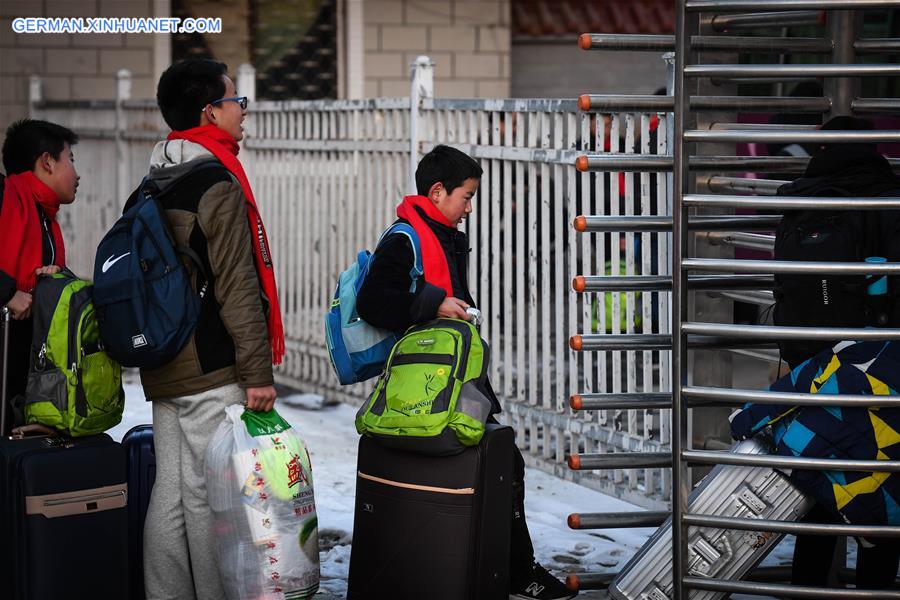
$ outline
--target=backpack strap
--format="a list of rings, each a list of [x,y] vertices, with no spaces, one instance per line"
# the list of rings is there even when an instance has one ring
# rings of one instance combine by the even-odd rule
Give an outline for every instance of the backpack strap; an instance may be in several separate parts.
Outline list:
[[[413,227],[407,223],[396,223],[387,229],[382,235],[376,247],[375,252],[389,236],[396,233],[406,236],[410,242],[413,252],[413,266],[409,273],[412,283],[410,288],[410,292],[414,292],[418,279],[424,275],[424,271],[420,241],[417,233]]]
[[[198,254],[187,245],[176,245],[175,248],[178,253],[188,258],[194,265],[203,278],[203,282],[198,291],[198,295],[202,300],[205,296],[211,279],[204,266]]]
[[[139,187],[139,191],[156,199],[160,196],[164,196],[172,189],[176,187],[187,178],[200,172],[214,168],[226,169],[222,163],[215,159],[203,160],[187,172],[179,176],[167,186],[166,190],[160,194],[158,187],[145,176]],[[202,282],[199,286],[198,295],[202,300],[205,296],[211,278],[198,254],[187,245],[176,245],[167,224],[167,232],[178,254],[187,258],[195,267],[202,278]]]
[[[165,196],[168,192],[176,187],[183,181],[189,177],[194,175],[202,171],[214,168],[219,168],[227,171],[227,169],[221,162],[213,158],[203,160],[197,160],[198,164],[193,165],[191,169],[181,174],[174,179],[167,185],[166,190],[161,193],[155,183],[145,176],[141,184],[141,188],[148,184],[152,189],[150,193],[155,196]]]

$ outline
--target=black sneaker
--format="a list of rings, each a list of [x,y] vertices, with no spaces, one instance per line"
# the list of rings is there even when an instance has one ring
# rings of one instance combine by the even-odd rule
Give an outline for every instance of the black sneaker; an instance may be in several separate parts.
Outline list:
[[[535,564],[525,578],[512,582],[509,598],[513,600],[565,600],[575,597],[577,593],[568,590],[564,584],[558,580],[540,565]]]

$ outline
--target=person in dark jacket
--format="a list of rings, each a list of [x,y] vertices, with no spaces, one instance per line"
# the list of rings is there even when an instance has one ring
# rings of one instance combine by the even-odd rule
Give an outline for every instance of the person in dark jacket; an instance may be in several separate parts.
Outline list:
[[[416,171],[417,196],[407,196],[397,208],[398,222],[409,223],[418,232],[425,275],[413,282],[410,275],[414,260],[413,249],[408,238],[400,233],[387,237],[376,250],[369,272],[357,296],[357,310],[361,318],[374,326],[402,333],[408,327],[442,317],[471,320],[466,310],[475,305],[468,286],[468,258],[470,250],[467,235],[458,228],[472,210],[472,200],[477,192],[482,171],[477,162],[463,152],[447,146],[438,145],[421,160]],[[552,600],[570,598],[575,595],[534,560],[534,552],[524,513],[524,459],[516,448],[510,549],[510,598],[530,600]],[[488,384],[492,403],[491,418],[502,410],[498,401]]]
[[[20,400],[25,392],[32,334],[31,293],[39,275],[55,273],[65,266],[65,248],[60,227],[55,217],[61,205],[74,203],[79,179],[74,163],[73,147],[78,141],[76,134],[62,126],[41,120],[23,119],[12,124],[7,130],[2,155],[6,178],[0,177],[0,304],[8,309],[11,317],[9,357],[3,357],[7,362],[7,402],[16,404],[15,417],[7,420],[7,429],[24,424]]]
[[[225,407],[243,402],[250,411],[269,411],[276,401],[272,365],[280,363],[284,352],[284,339],[271,253],[252,190],[238,156],[248,98],[238,96],[225,64],[210,60],[192,59],[173,64],[161,75],[157,90],[158,107],[172,132],[153,148],[147,180],[165,211],[176,245],[190,246],[204,268],[191,267],[192,284],[202,299],[199,319],[191,339],[171,362],[158,368],[140,370],[144,394],[152,401],[157,470],[145,524],[144,553],[145,592],[148,600],[218,600],[225,597],[213,544],[204,455],[209,440],[225,417]]]
[[[836,144],[822,147],[812,156],[802,177],[780,187],[777,195],[808,197],[900,197],[900,181],[889,163],[877,150],[874,144]],[[858,249],[861,257],[880,256],[893,263],[900,262],[900,211],[894,210],[874,211],[843,211],[837,215],[853,228],[863,247]],[[900,559],[900,545],[897,540],[886,538],[873,538],[867,541],[860,541],[857,562],[857,587],[867,589],[886,589],[893,586]],[[796,542],[792,570],[792,584],[827,586],[830,575],[833,583],[833,560],[837,538],[799,535]],[[778,323],[784,325],[842,327],[858,327],[873,325],[900,327],[900,277],[888,277],[887,305],[881,318],[860,314],[845,314],[840,322],[815,322],[815,311],[806,310],[806,322]],[[834,346],[834,342],[803,340],[782,343],[782,355],[791,369],[796,369],[818,354]],[[873,125],[868,121],[840,115],[822,125],[822,130],[871,130]],[[811,522],[841,522],[843,518],[818,504],[805,519]],[[804,410],[815,411],[822,409],[800,407],[801,418]],[[814,284],[818,278],[808,276]]]

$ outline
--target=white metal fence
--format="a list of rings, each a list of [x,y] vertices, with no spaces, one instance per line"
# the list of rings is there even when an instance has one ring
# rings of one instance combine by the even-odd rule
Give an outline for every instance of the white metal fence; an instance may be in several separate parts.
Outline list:
[[[287,338],[287,357],[277,376],[282,383],[357,404],[369,393],[370,383],[341,388],[332,372],[325,347],[323,320],[338,274],[362,247],[372,248],[382,230],[394,220],[394,207],[410,189],[413,148],[419,156],[438,143],[452,144],[479,160],[485,172],[467,227],[470,239],[470,281],[474,298],[486,317],[481,331],[492,347],[491,378],[528,461],[555,474],[651,507],[664,508],[670,492],[668,469],[638,469],[596,473],[571,471],[563,462],[565,455],[583,452],[655,451],[669,444],[669,411],[650,410],[573,413],[567,404],[570,393],[669,391],[668,351],[576,353],[568,348],[569,335],[576,332],[669,333],[668,293],[573,294],[570,279],[579,273],[640,274],[664,273],[669,263],[664,233],[609,233],[575,236],[569,223],[577,215],[655,215],[665,213],[666,181],[664,174],[577,173],[570,165],[583,152],[666,154],[665,118],[659,118],[659,131],[651,131],[655,114],[596,115],[578,112],[575,100],[544,99],[454,100],[431,98],[428,60],[413,68],[413,111],[409,98],[332,101],[255,102],[251,105],[241,157],[255,190],[273,247]],[[80,274],[90,276],[96,244],[118,215],[127,196],[145,174],[152,144],[167,134],[153,102],[129,100],[129,75],[120,74],[118,102],[41,102],[39,80],[32,84],[32,115],[72,127],[82,136],[75,157],[82,180],[77,204],[61,212],[71,267]],[[245,66],[239,71],[238,90],[252,97],[252,71]]]

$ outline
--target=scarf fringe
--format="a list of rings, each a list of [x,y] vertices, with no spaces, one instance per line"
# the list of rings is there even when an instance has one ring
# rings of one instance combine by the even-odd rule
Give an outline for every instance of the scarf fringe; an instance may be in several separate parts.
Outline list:
[[[187,130],[171,132],[167,139],[184,139],[199,144],[208,150],[238,179],[246,199],[248,223],[253,243],[255,265],[261,289],[269,301],[269,313],[267,317],[267,329],[272,355],[272,364],[281,364],[285,351],[284,331],[274,272],[272,254],[264,226],[249,181],[237,155],[240,147],[231,135],[214,125],[206,125]]]

